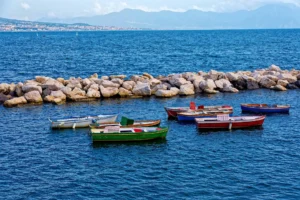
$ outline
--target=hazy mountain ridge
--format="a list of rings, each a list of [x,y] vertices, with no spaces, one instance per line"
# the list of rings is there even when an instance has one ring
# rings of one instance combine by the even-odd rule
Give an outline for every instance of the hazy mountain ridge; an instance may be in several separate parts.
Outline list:
[[[125,9],[119,12],[110,13],[105,15],[101,15],[90,17],[80,17],[68,19],[53,19],[45,18],[38,20],[40,21],[60,23],[87,23],[93,25],[129,27],[141,28],[160,29],[249,29],[272,28],[300,28],[300,8],[292,4],[270,4],[251,11],[243,10],[235,12],[229,13],[205,12],[197,10],[189,10],[185,12],[159,11],[161,12],[147,12],[139,10]]]

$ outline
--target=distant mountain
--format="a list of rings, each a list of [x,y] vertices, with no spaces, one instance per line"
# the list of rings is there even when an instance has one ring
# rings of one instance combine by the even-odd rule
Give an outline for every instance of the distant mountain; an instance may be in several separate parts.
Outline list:
[[[90,17],[82,17],[67,19],[44,18],[39,20],[45,22],[68,23],[72,24],[75,23],[85,23],[93,25],[110,26],[126,27],[158,29],[252,29],[275,28],[300,28],[300,8],[292,4],[272,4],[270,5],[266,5],[255,10],[248,11],[244,10],[229,13],[207,12],[196,10],[189,10],[185,12],[159,11],[161,12],[147,12],[139,10],[127,9],[109,14]]]

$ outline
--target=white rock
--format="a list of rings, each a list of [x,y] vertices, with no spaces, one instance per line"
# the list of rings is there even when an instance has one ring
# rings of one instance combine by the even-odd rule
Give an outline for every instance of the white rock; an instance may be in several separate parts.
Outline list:
[[[100,91],[92,89],[93,88],[90,88],[87,93],[86,96],[90,98],[100,98],[101,96]]]
[[[149,84],[147,83],[138,83],[133,89],[132,91],[134,95],[141,96],[150,96],[151,94],[151,89]]]
[[[281,86],[285,87],[290,83],[286,80],[278,80],[277,85],[281,85]]]
[[[27,101],[24,96],[20,96],[22,97],[18,97],[8,100],[5,101],[4,104],[5,107],[12,107],[22,104],[26,104],[27,102]]]
[[[217,88],[222,89],[224,88],[224,85],[231,86],[233,85],[226,79],[219,79],[221,80],[217,80],[216,79],[215,84],[217,87]]]
[[[91,83],[90,79],[86,78],[82,80],[82,84],[84,87],[91,84],[92,82]]]
[[[250,77],[247,79],[247,89],[252,90],[259,89],[260,88],[258,83],[254,78]]]
[[[70,97],[72,90],[70,87],[64,87],[60,90],[67,96]]]
[[[131,91],[134,87],[136,84],[134,81],[124,81],[122,85],[122,87],[126,89],[126,90],[130,90]]]
[[[170,81],[169,81],[172,86],[175,86],[180,87],[182,85],[189,84],[192,82],[185,80],[187,79],[181,78],[176,78],[174,79],[170,79]]]
[[[281,71],[280,67],[277,66],[273,64],[268,68],[268,70],[273,71],[278,71],[276,72]]]
[[[181,85],[180,88],[179,95],[186,96],[195,94],[194,87],[194,85],[192,84],[187,84],[185,85]]]
[[[46,82],[49,78],[50,77],[40,76],[36,76],[35,78],[36,82],[38,82],[42,84]]]
[[[125,81],[124,80],[119,78],[115,78],[110,81],[116,84],[121,85],[123,85],[121,84]]]
[[[90,89],[97,90],[95,91],[99,90],[99,85],[97,84],[91,84],[89,88]]]
[[[102,82],[102,86],[105,87],[113,87],[117,88],[121,85],[111,82],[113,81],[105,80]]]
[[[118,94],[119,93],[119,89],[115,87],[109,87],[105,88],[104,86],[100,85],[100,89],[102,96],[106,98],[114,96]]]
[[[119,90],[119,95],[122,97],[126,97],[132,95],[132,92],[122,87],[120,87]]]
[[[265,76],[261,79],[260,83],[263,87],[267,88],[271,88],[271,87],[276,85],[276,82],[270,79],[266,76]]]
[[[160,97],[168,98],[171,97],[175,96],[179,94],[179,89],[175,87],[173,87],[169,90],[160,89],[156,91],[155,96]]]
[[[230,82],[239,80],[240,79],[240,75],[230,72],[229,72],[227,73],[226,74],[227,79],[228,78]]]
[[[50,78],[48,79],[47,80],[47,81],[42,84],[41,87],[44,89],[55,90],[53,91],[59,90],[64,87],[64,84],[57,80]]]
[[[43,102],[43,100],[39,91],[32,91],[25,93],[25,95],[24,96],[27,101],[27,102],[32,103],[39,103]]]
[[[40,86],[28,84],[27,85],[23,85],[22,87],[22,91],[25,93],[27,93],[33,91],[38,91],[41,95],[42,93],[42,87]]]
[[[297,81],[297,77],[295,76],[290,75],[292,74],[281,74],[277,77],[281,80],[285,80],[289,82],[289,83],[293,83]]]
[[[6,83],[1,83],[0,86],[0,93],[7,93],[9,89],[10,85]]]
[[[53,96],[55,98],[59,98],[63,100],[66,100],[66,96],[63,92],[59,90],[60,91],[51,91],[50,97],[51,96]]]
[[[208,90],[206,89],[213,90],[217,87],[216,86],[213,80],[211,79],[207,79],[209,80],[204,80],[200,82],[200,88],[203,90]]]

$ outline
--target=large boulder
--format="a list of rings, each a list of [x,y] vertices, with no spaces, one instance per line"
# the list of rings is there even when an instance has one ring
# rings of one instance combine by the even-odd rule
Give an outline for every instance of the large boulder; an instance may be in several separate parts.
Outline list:
[[[120,84],[113,83],[112,81],[107,80],[103,80],[102,82],[102,86],[105,87],[112,87],[119,88]]]
[[[195,90],[196,93],[201,93],[202,91],[202,89],[200,87],[200,82],[204,80],[203,77],[199,76],[197,76],[193,81],[193,83]]]
[[[155,94],[157,90],[163,89],[161,90],[167,90],[168,89],[167,85],[160,83],[162,84],[159,84],[155,86],[151,89],[151,94]]]
[[[276,85],[276,82],[272,80],[266,76],[265,76],[261,79],[260,83],[263,87],[267,88],[271,88],[271,87]]]
[[[119,85],[119,86],[123,84],[122,83],[125,81],[122,79],[118,78],[114,78],[110,81],[112,82]]]
[[[215,70],[210,70],[208,74],[211,79],[215,81],[218,80],[219,76],[219,72],[218,72]]]
[[[182,85],[189,84],[192,82],[185,80],[187,79],[181,78],[176,78],[174,79],[170,79],[169,81],[172,86],[180,87]]]
[[[99,90],[96,90],[92,88],[88,89],[88,91],[86,95],[87,97],[92,98],[100,98],[101,96],[101,95]]]
[[[50,78],[48,79],[46,79],[48,80],[44,82],[41,86],[43,89],[47,89],[53,91],[59,90],[64,87],[64,84],[57,80]]]
[[[63,92],[59,90],[60,91],[51,91],[50,97],[51,96],[53,96],[55,98],[60,98],[60,99],[65,101],[66,100],[66,96]]]
[[[170,90],[160,89],[156,91],[155,95],[156,97],[160,97],[167,98],[175,96],[179,94],[179,89],[175,87],[172,87]]]
[[[49,77],[41,76],[36,76],[35,78],[36,82],[43,84],[49,79]]]
[[[226,79],[218,79],[220,80],[216,80],[215,83],[216,87],[220,89],[223,89],[225,85],[229,86],[233,85]]]
[[[122,87],[120,87],[119,90],[119,96],[121,97],[125,97],[133,95],[132,94],[132,92],[131,91],[126,89]]]
[[[1,83],[0,86],[0,93],[8,93],[10,85],[6,83]]]
[[[284,86],[280,85],[275,85],[277,86],[272,86],[271,89],[278,91],[286,91],[287,90]]]
[[[141,96],[150,96],[151,94],[151,89],[149,84],[147,83],[139,83],[136,85],[135,86],[132,91],[134,95]]]
[[[84,88],[85,87],[91,84],[92,83],[90,79],[86,78],[82,80],[82,84]]]
[[[247,79],[247,89],[252,90],[259,89],[260,88],[258,83],[254,78],[250,77]]]
[[[199,87],[200,85],[200,89],[205,90],[214,90],[216,87],[214,80],[210,79],[205,80],[201,81]]]
[[[281,71],[280,67],[273,64],[267,69],[270,71],[274,71],[278,72]]]
[[[226,76],[230,82],[239,80],[240,79],[240,75],[239,75],[235,73],[229,72],[225,74],[227,75]]]
[[[22,90],[25,94],[26,93],[33,91],[38,91],[41,95],[42,93],[42,87],[40,86],[29,84],[24,85],[22,86]]]
[[[42,103],[43,101],[43,100],[40,93],[38,92],[40,91],[32,91],[25,93],[25,95],[24,96],[27,101],[27,102],[32,103]]]
[[[241,78],[236,81],[232,81],[232,83],[234,87],[240,89],[238,90],[243,90],[247,89],[247,80],[243,79],[245,78]]]
[[[82,88],[82,84],[81,84],[79,79],[71,78],[68,82],[67,87],[72,88],[70,89],[79,88],[81,89]]]
[[[194,85],[192,84],[187,84],[185,85],[181,85],[180,88],[179,95],[186,96],[195,94],[194,87]]]
[[[136,84],[134,81],[124,81],[122,85],[122,87],[126,89],[127,90],[131,91],[134,87]]]
[[[281,85],[281,86],[285,87],[290,83],[286,80],[278,80],[277,85]]]
[[[64,87],[60,90],[68,97],[70,97],[72,92],[72,89],[69,87]]]
[[[295,76],[291,76],[293,75],[289,74],[285,73],[287,74],[281,74],[277,77],[281,80],[285,80],[289,82],[289,83],[293,83],[297,81],[297,77]]]
[[[119,89],[115,87],[105,87],[101,85],[100,86],[101,95],[106,98],[115,96],[116,95],[119,93]]]
[[[155,87],[156,85],[161,84],[161,81],[157,79],[153,78],[152,80],[151,78],[149,82],[151,87]]]
[[[5,101],[4,104],[5,107],[12,107],[17,106],[22,104],[26,104],[27,102],[27,101],[23,95],[22,97],[18,97]]]
[[[74,88],[70,94],[66,96],[72,100],[76,100],[74,101],[86,98],[86,92],[83,90],[79,88]]]

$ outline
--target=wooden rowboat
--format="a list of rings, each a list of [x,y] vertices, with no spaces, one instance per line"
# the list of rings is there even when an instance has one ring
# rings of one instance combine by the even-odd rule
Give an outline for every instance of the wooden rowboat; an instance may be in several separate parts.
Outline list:
[[[144,141],[161,139],[165,139],[168,132],[168,128],[151,127],[147,127],[125,128],[121,128],[116,126],[112,126],[110,127],[106,127],[103,129],[91,129],[92,138],[93,142],[123,142]]]
[[[182,112],[197,111],[205,111],[220,110],[218,111],[227,110],[232,110],[234,109],[230,106],[225,105],[215,106],[205,106],[201,105],[203,106],[199,106],[196,108],[195,106],[185,107],[165,107],[165,109],[167,113],[169,118],[177,118],[177,114]],[[191,102],[191,105],[193,105],[193,102]]]
[[[95,129],[103,129],[108,126],[118,126],[122,128],[126,128],[126,127],[130,128],[135,127],[150,127],[159,126],[161,122],[161,120],[136,120],[138,121],[134,121],[134,123],[129,125],[123,125],[120,123],[119,122],[109,123],[92,124],[91,123],[90,128]]]
[[[217,110],[213,110],[209,111],[194,111],[178,113],[177,116],[178,121],[182,121],[189,122],[195,121],[195,119],[200,118],[206,118],[211,117],[213,118],[217,116],[217,115],[226,114],[230,115],[234,112],[231,110],[225,110],[221,111]]]
[[[262,126],[264,122],[265,118],[265,116],[245,116],[235,117],[231,117],[224,115],[226,116],[219,116],[215,118],[200,118],[195,120],[198,128],[201,129],[205,130],[212,129],[237,129],[255,127]]]
[[[278,113],[289,113],[290,105],[277,105],[259,104],[241,104],[241,108],[243,112],[261,113],[265,114]]]
[[[74,117],[59,119],[51,120],[50,118],[49,120],[51,123],[51,127],[54,129],[73,128],[84,128],[88,127],[93,123],[102,123],[115,122],[117,118],[117,115],[99,115],[97,116],[92,116],[78,117]]]

